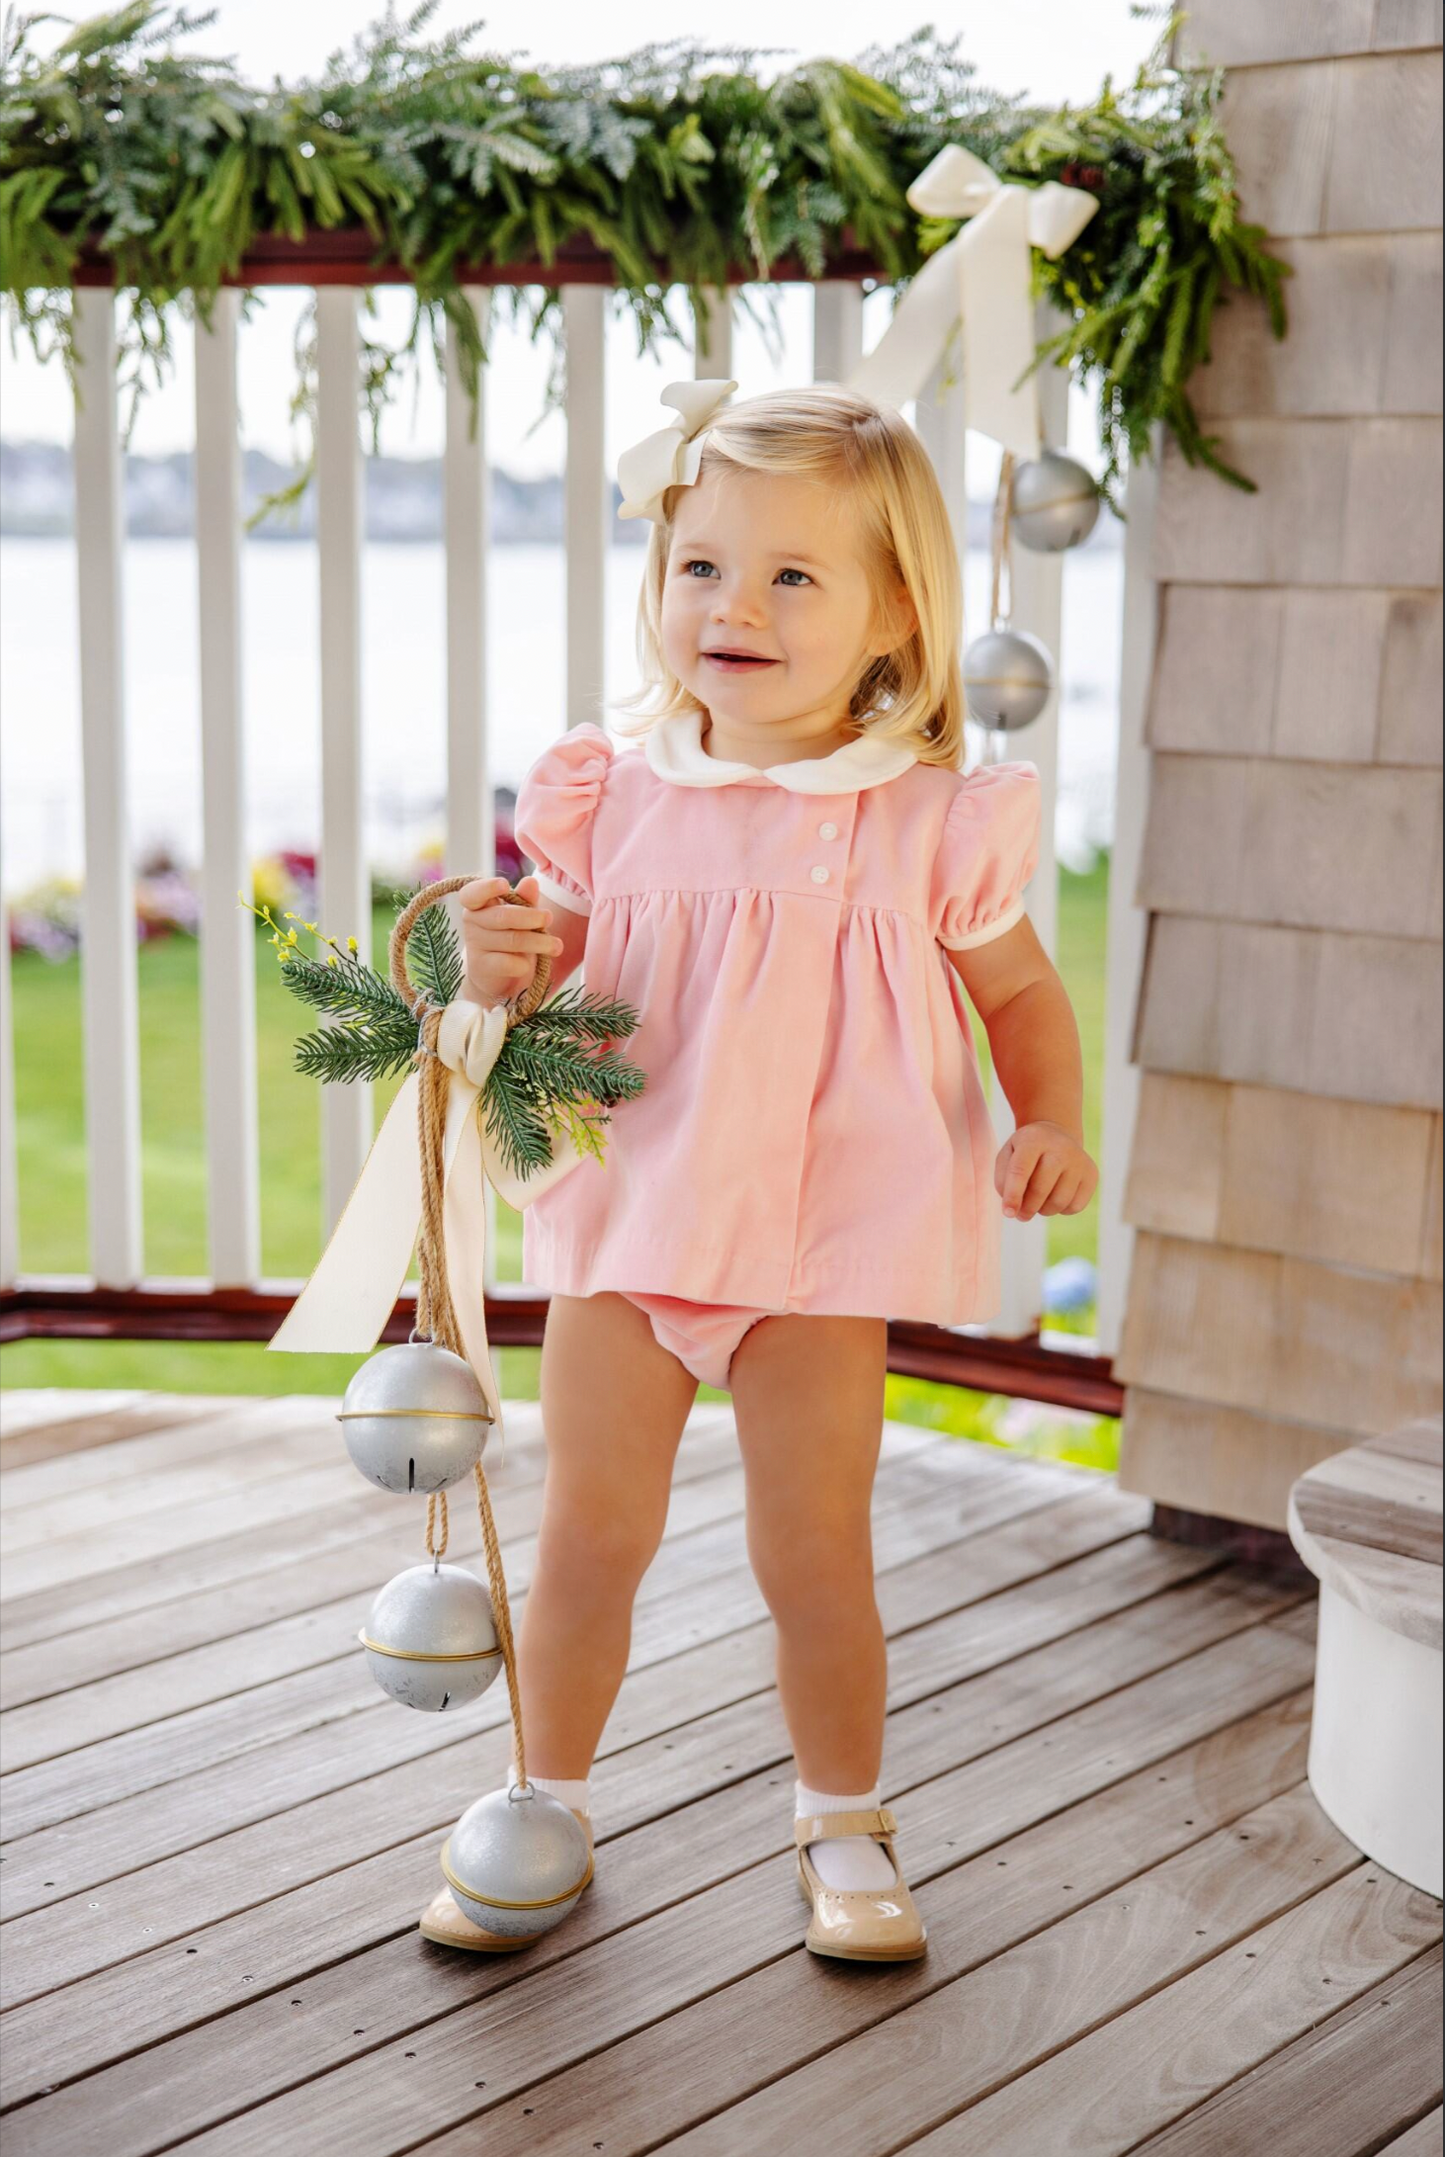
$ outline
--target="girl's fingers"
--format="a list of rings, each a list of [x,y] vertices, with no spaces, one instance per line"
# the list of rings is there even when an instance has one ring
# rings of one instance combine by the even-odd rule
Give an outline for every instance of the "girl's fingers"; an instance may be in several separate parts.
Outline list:
[[[1030,1220],[1042,1209],[1058,1181],[1059,1173],[1056,1163],[1045,1152],[1038,1159],[1024,1191],[1019,1210],[1019,1219]]]
[[[456,894],[460,906],[468,911],[485,907],[501,892],[511,888],[507,878],[477,878],[462,886]]]
[[[1005,1150],[1006,1164],[1000,1188],[1005,1214],[1012,1215],[1018,1212],[1031,1177],[1041,1152],[1041,1142],[1021,1140],[1016,1133]]]

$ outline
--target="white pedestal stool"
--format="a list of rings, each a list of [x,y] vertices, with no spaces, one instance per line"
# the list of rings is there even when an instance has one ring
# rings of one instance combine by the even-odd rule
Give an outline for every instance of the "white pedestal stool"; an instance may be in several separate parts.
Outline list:
[[[1308,1769],[1313,1794],[1332,1822],[1372,1860],[1436,1898],[1442,1895],[1442,1491],[1442,1423],[1438,1416],[1361,1443],[1316,1465],[1293,1484],[1287,1518],[1291,1542],[1320,1582],[1316,1680]]]

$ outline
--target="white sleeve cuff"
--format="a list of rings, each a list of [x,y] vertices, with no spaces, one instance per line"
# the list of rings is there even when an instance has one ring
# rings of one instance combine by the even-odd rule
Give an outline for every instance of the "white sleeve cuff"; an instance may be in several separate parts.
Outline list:
[[[539,871],[533,871],[540,895],[543,899],[564,909],[583,916],[590,915],[591,902],[578,893],[553,881]]]
[[[1006,933],[1025,915],[1025,900],[1021,896],[988,924],[961,937],[937,939],[946,949],[955,950],[969,949],[986,943]]]

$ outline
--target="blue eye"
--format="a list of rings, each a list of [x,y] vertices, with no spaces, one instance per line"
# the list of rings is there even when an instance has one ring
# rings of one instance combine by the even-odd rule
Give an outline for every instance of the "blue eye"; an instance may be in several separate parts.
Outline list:
[[[683,566],[685,574],[689,575],[695,569],[711,569],[714,565],[703,559],[685,561]]]
[[[780,576],[798,576],[803,578],[805,582],[813,581],[804,572],[794,569],[785,569],[780,572]]]

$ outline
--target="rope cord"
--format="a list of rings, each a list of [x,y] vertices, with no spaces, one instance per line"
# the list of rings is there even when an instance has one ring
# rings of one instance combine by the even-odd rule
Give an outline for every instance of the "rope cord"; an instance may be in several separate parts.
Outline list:
[[[418,1019],[419,1037],[413,1061],[419,1065],[418,1124],[422,1189],[422,1212],[418,1240],[419,1285],[415,1334],[466,1357],[448,1281],[444,1228],[445,1159],[444,1144],[450,1073],[435,1050],[443,1010],[412,985],[405,964],[407,941],[420,913],[476,879],[467,875],[438,880],[413,896],[397,920],[388,945],[390,981]],[[503,1657],[509,1690],[518,1782],[526,1786],[524,1739],[513,1633],[501,1554],[485,1474],[479,1458],[474,1473],[495,1627]],[[508,1030],[536,1010],[545,996],[551,973],[550,954],[539,953],[533,978],[506,1006]],[[426,1549],[437,1561],[445,1553],[448,1537],[447,1501],[444,1490],[428,1498]],[[505,890],[486,903],[531,904],[515,891]]]
[[[1003,452],[991,526],[992,579],[990,605],[990,629],[997,629],[1005,623],[1011,614],[1014,595],[1011,544],[1011,520],[1012,490],[1015,459],[1014,452]],[[1002,607],[1002,585],[1006,568],[1009,596],[1007,612]]]

